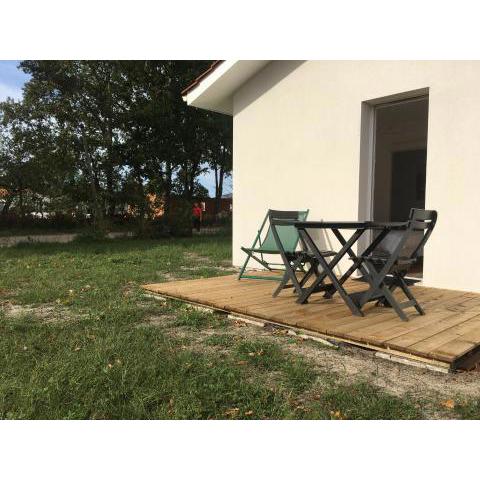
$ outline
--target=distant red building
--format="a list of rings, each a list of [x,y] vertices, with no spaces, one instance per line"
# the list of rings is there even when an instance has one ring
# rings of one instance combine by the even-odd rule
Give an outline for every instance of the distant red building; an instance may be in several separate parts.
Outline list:
[[[214,214],[216,201],[214,198],[206,198],[208,199],[198,200],[201,205],[204,212],[208,214]],[[220,203],[220,208],[218,214],[223,212],[228,213],[232,213],[232,198],[221,198]]]
[[[151,210],[154,218],[162,217],[164,214],[163,202],[156,197],[156,195],[148,194],[147,199],[151,206]],[[193,199],[193,202],[196,202],[200,203],[203,212],[208,215],[214,215],[215,209],[216,199],[212,198],[205,198],[203,199]],[[231,214],[232,210],[232,196],[220,199],[220,205],[219,214]],[[171,197],[171,203],[172,209],[175,209],[176,197]],[[129,206],[127,211],[132,212],[132,207]]]

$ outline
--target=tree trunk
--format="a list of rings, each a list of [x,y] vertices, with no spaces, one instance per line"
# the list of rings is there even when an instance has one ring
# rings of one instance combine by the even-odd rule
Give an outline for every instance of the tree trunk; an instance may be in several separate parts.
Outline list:
[[[113,103],[111,91],[111,78],[109,73],[107,73],[108,78],[106,79],[105,92],[105,121],[103,127],[101,127],[104,141],[107,152],[107,160],[105,168],[107,196],[106,201],[106,206],[107,216],[111,218],[114,216],[116,203],[115,201],[114,188],[114,169],[113,146],[113,133],[112,129],[113,107]]]
[[[189,179],[188,164],[185,164],[183,168],[184,168],[184,182],[183,180],[184,186],[183,191],[184,196],[187,200],[191,200],[192,198],[192,193],[190,188],[189,187],[190,183]]]
[[[4,206],[2,210],[1,214],[6,216],[9,212],[10,207],[13,202],[15,195],[13,194],[11,194],[6,198]]]
[[[20,220],[21,224],[23,224],[25,215],[24,202],[23,187],[24,186],[20,185],[19,192],[19,202],[20,216]]]
[[[195,180],[198,174],[197,172],[199,164],[198,162],[194,162],[191,166],[190,173],[186,168],[185,173],[186,173],[185,178],[185,196],[187,200],[191,201],[194,196],[194,192]],[[187,171],[189,174],[188,176]]]
[[[164,203],[164,211],[165,219],[169,217],[171,209],[171,202],[172,180],[172,162],[167,160],[166,165],[165,180]]]
[[[141,237],[145,232],[145,218],[147,209],[146,198],[142,178],[141,171],[137,168],[135,168],[135,174],[137,181],[138,196],[137,200],[138,212],[138,232]]]
[[[218,176],[218,184],[216,188],[215,207],[215,214],[216,216],[220,213],[221,209],[221,201],[223,194],[224,171],[224,168],[222,164]]]
[[[103,213],[103,209],[100,203],[98,192],[96,177],[94,173],[93,163],[88,151],[88,147],[86,138],[84,133],[82,139],[84,148],[85,158],[85,164],[89,179],[90,186],[91,200],[94,213],[94,220],[93,225],[95,232],[103,234],[105,230],[104,216]]]
[[[109,165],[106,172],[106,176],[107,184],[106,182],[108,198],[107,203],[108,207],[107,208],[107,213],[108,217],[113,218],[115,213],[115,209],[116,205],[114,191],[113,168],[111,165]]]
[[[107,155],[108,160],[106,169],[107,187],[107,192],[108,196],[107,203],[108,207],[107,209],[107,213],[110,218],[114,217],[116,204],[115,200],[114,187],[114,171],[113,148],[113,140],[112,127],[109,121],[106,131]]]
[[[223,159],[219,167],[217,163],[214,168],[215,176],[215,217],[219,214],[221,210],[221,199],[223,195],[223,186],[225,174],[225,159],[226,153],[224,148],[223,150]]]
[[[216,165],[215,164],[213,168],[215,180],[215,194],[214,209],[214,213],[215,217],[218,215],[219,211],[218,193],[219,191],[219,177],[218,166]]]

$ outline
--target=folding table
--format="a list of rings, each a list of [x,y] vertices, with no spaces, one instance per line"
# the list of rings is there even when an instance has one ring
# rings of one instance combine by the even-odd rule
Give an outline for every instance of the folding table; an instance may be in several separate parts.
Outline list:
[[[353,314],[359,316],[363,316],[361,308],[366,301],[371,301],[373,296],[379,292],[372,286],[375,282],[375,273],[366,267],[364,257],[370,254],[392,230],[403,230],[407,228],[408,222],[336,221],[298,221],[293,223],[297,229],[302,241],[308,248],[312,256],[316,259],[321,270],[312,271],[314,279],[310,286],[302,288],[297,300],[298,303],[306,303],[313,292],[325,291],[325,297],[331,298],[337,291]],[[342,246],[330,261],[321,252],[311,234],[312,230],[330,230]],[[371,287],[365,291],[352,294],[348,293],[343,286],[345,282],[356,270],[360,271],[364,279],[369,283]],[[352,248],[369,229],[379,232],[362,254],[358,256],[353,252]],[[346,254],[353,261],[351,266],[339,279],[333,270]],[[348,241],[339,230],[354,230]],[[328,278],[332,284],[323,283]]]

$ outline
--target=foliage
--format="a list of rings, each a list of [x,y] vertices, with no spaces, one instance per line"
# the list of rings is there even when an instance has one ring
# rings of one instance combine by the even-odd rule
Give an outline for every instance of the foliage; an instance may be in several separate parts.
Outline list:
[[[215,205],[216,209],[215,214],[220,213],[220,203],[223,193],[224,179],[231,175],[232,167],[232,122],[231,118],[226,116],[218,118],[210,115],[209,130],[210,134],[208,137],[209,159],[208,163],[214,174],[215,184]]]
[[[106,219],[132,211],[141,233],[146,231],[146,223],[152,216],[147,196],[151,194],[163,199],[164,210],[168,217],[172,195],[184,197],[187,201],[208,194],[198,181],[198,176],[209,168],[216,168],[216,175],[229,175],[231,167],[231,139],[231,122],[222,115],[188,107],[181,97],[181,90],[209,65],[204,61],[23,61],[20,68],[32,78],[25,84],[23,102],[6,101],[0,104],[0,188],[7,192],[2,214],[13,210],[23,217],[34,212],[92,216],[94,227],[99,230],[106,229]]]
[[[178,198],[172,205],[167,218],[171,233],[176,236],[189,236],[192,232],[192,203],[188,199]]]

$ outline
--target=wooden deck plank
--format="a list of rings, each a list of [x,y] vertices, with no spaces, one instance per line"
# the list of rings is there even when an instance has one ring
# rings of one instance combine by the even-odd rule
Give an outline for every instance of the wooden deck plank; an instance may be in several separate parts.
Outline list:
[[[467,295],[463,292],[447,291],[443,291],[441,292],[423,292],[415,295],[420,304],[427,310],[432,311],[440,309],[443,310],[451,305],[456,305],[460,302],[466,299]]]
[[[416,351],[427,352],[425,351],[431,352],[436,350],[441,346],[454,340],[456,340],[463,335],[471,331],[474,331],[480,327],[480,316],[474,313],[470,313],[473,317],[461,323],[457,324],[410,346]]]
[[[480,299],[476,298],[472,299],[471,298],[464,301],[462,301],[456,305],[452,305],[448,308],[453,311],[467,311],[480,313]]]
[[[462,313],[460,314],[453,314],[441,319],[426,326],[414,330],[414,331],[395,337],[387,342],[389,346],[402,347],[409,347],[415,344],[433,336],[447,329],[455,326],[474,317],[477,313]]]
[[[469,329],[459,336],[435,348],[432,352],[433,354],[459,357],[468,353],[475,348],[479,347],[478,339],[480,338],[480,327],[478,324],[472,328],[467,328]],[[477,323],[478,319],[477,317],[471,320]]]
[[[476,342],[477,340],[480,336],[480,327],[476,326],[474,329],[470,329],[466,332],[462,334],[459,338],[461,340]]]
[[[332,299],[324,299],[321,292],[313,295],[305,305],[296,304],[293,289],[285,289],[276,299],[271,296],[278,283],[273,281],[247,279],[238,281],[236,274],[226,276],[176,281],[146,285],[146,289],[159,294],[205,306],[296,328],[366,346],[401,355],[424,359],[429,362],[439,362],[453,365],[470,352],[475,353],[480,347],[480,294],[419,286],[413,286],[415,295],[426,311],[426,316],[419,316],[414,309],[408,309],[409,321],[402,322],[392,309],[370,304],[364,308],[365,317],[354,317],[337,293]],[[350,280],[344,285],[348,292],[364,290],[367,285],[363,282]],[[402,293],[397,291],[394,296],[401,299]],[[263,275],[278,275],[278,272],[267,273]]]
[[[435,316],[431,315],[427,316],[411,315],[408,322],[398,322],[398,317],[391,318],[380,325],[374,325],[357,330],[353,330],[349,333],[360,338],[377,341],[387,345],[388,341],[405,334],[439,321],[443,318],[453,316],[454,314],[448,311],[438,312]]]
[[[433,352],[432,358],[441,359],[443,358],[448,359],[454,358],[457,360],[466,355],[475,348],[478,347],[478,343],[474,343],[466,341],[460,339],[456,339],[440,347]]]
[[[383,330],[386,322],[392,321],[394,314],[391,312],[387,312],[373,317],[371,315],[363,318],[356,317],[354,321],[351,317],[349,322],[345,322],[335,327],[336,331],[351,335],[354,332],[361,332],[368,328],[374,329],[378,329]]]

